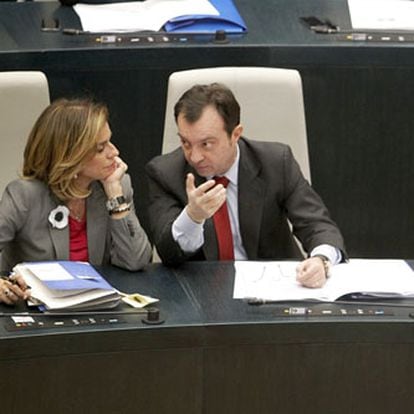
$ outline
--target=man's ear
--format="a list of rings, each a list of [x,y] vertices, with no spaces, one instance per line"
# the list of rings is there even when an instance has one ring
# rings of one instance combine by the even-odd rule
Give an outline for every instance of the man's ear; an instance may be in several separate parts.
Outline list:
[[[233,142],[237,142],[241,136],[243,131],[243,126],[240,124],[234,128],[234,129],[232,133],[232,139],[235,141]]]

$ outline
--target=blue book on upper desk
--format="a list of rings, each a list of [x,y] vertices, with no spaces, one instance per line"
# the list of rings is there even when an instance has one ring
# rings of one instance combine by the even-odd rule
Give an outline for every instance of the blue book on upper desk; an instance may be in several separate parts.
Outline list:
[[[211,4],[215,7],[220,14],[218,16],[204,15],[189,15],[179,16],[168,21],[164,26],[165,31],[170,32],[195,33],[214,33],[218,30],[223,30],[228,33],[243,33],[247,32],[246,24],[240,15],[232,0],[209,0]]]

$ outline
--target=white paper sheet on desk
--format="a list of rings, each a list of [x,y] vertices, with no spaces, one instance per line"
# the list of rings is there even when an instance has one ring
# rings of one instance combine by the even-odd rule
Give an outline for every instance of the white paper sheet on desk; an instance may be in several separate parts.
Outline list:
[[[330,277],[323,288],[313,289],[301,286],[296,280],[296,267],[299,262],[269,262],[239,261],[235,262],[236,272],[233,297],[237,299],[250,298],[257,298],[269,300],[289,301],[294,300],[309,300],[334,301],[344,295],[352,293],[360,293],[380,297],[414,296],[414,273],[404,260],[387,260],[351,259],[349,263],[333,266]]]
[[[30,263],[26,264],[26,268],[30,270],[39,280],[44,281],[59,281],[70,280],[74,277],[63,267],[59,263],[55,262],[39,262],[37,263]]]
[[[406,0],[348,0],[348,4],[352,26],[353,29],[378,30],[414,30],[414,2]]]
[[[83,30],[91,32],[126,32],[146,30],[155,31],[159,31],[167,21],[178,16],[187,15],[205,15],[218,16],[220,12],[207,0],[147,0],[140,2],[133,2],[112,3],[100,5],[76,4],[73,8],[78,15],[81,21]]]

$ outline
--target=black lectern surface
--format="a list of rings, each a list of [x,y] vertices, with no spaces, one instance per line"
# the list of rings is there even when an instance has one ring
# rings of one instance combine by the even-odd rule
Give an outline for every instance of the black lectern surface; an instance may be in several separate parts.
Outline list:
[[[345,41],[343,35],[314,33],[299,21],[301,17],[313,15],[330,20],[344,30],[351,29],[347,0],[265,0],[258,2],[247,0],[234,0],[248,27],[248,34],[229,37],[229,43],[215,43],[211,36],[177,37],[164,41],[162,36],[155,36],[155,41],[132,42],[127,40],[114,43],[97,42],[98,35],[66,35],[61,32],[41,32],[42,17],[58,18],[61,28],[80,28],[79,20],[72,9],[55,2],[0,2],[0,70],[43,70],[48,77],[52,99],[62,96],[91,95],[109,104],[114,140],[129,166],[136,192],[136,202],[141,220],[146,225],[144,164],[161,151],[167,82],[171,72],[190,68],[234,65],[296,68],[300,71],[303,83],[312,183],[326,203],[334,219],[342,229],[350,255],[354,257],[410,257],[414,239],[411,216],[414,209],[414,192],[412,188],[414,166],[412,162],[414,121],[411,102],[414,83],[414,63],[413,42],[393,42]]]

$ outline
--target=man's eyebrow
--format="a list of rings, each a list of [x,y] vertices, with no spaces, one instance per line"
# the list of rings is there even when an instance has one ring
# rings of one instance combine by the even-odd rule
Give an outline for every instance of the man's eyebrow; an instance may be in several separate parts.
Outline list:
[[[178,132],[177,134],[180,140],[183,141],[189,141],[189,139],[185,136],[181,134]]]

